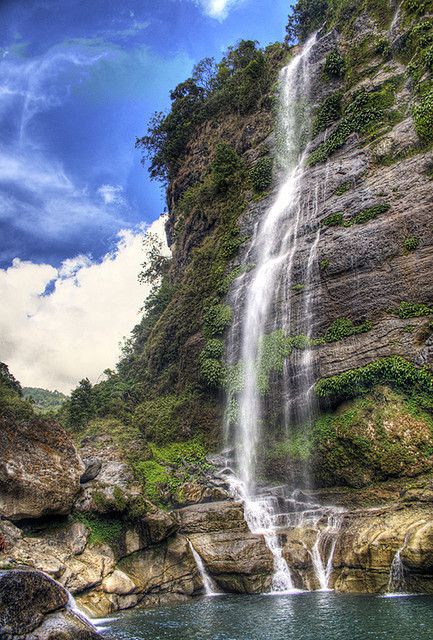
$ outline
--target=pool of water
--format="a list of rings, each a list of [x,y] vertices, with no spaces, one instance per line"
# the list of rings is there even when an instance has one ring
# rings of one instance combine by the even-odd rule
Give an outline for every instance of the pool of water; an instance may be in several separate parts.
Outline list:
[[[411,596],[389,597],[337,594],[330,592],[314,592],[288,595],[235,596],[231,595],[198,599],[188,603],[151,610],[134,610],[117,614],[103,623],[108,636],[119,640],[335,640],[433,640],[433,596]]]

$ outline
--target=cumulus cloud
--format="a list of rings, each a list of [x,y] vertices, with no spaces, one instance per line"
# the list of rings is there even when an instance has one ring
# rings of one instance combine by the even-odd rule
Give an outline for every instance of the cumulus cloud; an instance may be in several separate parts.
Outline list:
[[[210,17],[217,19],[221,21],[226,18],[230,10],[234,5],[239,4],[239,0],[196,0],[199,5],[203,8],[204,13]]]
[[[114,368],[120,353],[119,344],[139,319],[139,311],[151,287],[138,283],[137,276],[146,257],[143,241],[146,232],[142,229],[137,231],[125,230],[119,232],[116,248],[97,263],[81,255],[65,261],[59,269],[47,264],[36,264],[15,259],[11,267],[0,271],[0,298],[2,302],[2,312],[0,316],[0,360],[6,362],[15,376],[26,386],[37,386],[69,392],[85,375],[95,383],[105,368]],[[167,256],[170,252],[165,244],[164,217],[161,217],[147,229],[162,238]]]

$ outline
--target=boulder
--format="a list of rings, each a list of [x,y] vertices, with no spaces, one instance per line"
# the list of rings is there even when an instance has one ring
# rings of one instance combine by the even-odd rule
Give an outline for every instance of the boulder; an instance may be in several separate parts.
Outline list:
[[[257,593],[269,590],[271,585],[273,570],[273,557],[266,544],[263,536],[251,533],[244,518],[243,508],[240,502],[228,501],[195,505],[179,509],[178,514],[181,525],[180,531],[186,535],[202,559],[207,570],[218,585],[225,591],[244,593]]]
[[[71,438],[57,422],[39,419],[24,421],[14,421],[3,417],[0,421],[0,449],[2,453],[0,463],[0,514],[7,519],[14,520],[40,517],[53,514],[60,515],[68,514],[80,489],[79,480],[84,468]]]
[[[0,637],[4,640],[93,640],[99,637],[95,628],[73,609],[70,604],[70,597],[66,589],[52,579],[39,571],[27,570],[0,571]]]

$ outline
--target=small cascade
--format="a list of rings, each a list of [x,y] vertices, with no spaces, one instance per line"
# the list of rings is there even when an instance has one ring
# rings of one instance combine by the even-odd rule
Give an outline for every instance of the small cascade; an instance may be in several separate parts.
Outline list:
[[[221,592],[219,592],[214,582],[208,573],[205,567],[202,559],[198,552],[195,549],[189,540],[189,545],[193,556],[196,563],[197,568],[201,577],[206,596],[210,596],[221,595]]]
[[[323,530],[317,529],[317,537],[312,549],[311,554],[315,575],[320,587],[320,591],[330,591],[329,583],[333,567],[333,559],[343,518],[343,510],[335,508],[333,508],[327,517],[327,522],[326,526]]]
[[[88,625],[97,631],[98,629],[88,617],[79,609],[73,596],[69,591],[68,593],[68,600],[67,609],[76,617],[84,623]]]
[[[258,497],[252,500],[244,495],[245,514],[245,518],[250,530],[254,533],[263,534],[265,542],[272,554],[274,563],[274,573],[272,581],[272,592],[292,592],[296,591],[294,587],[289,567],[283,555],[283,551],[281,541],[276,528],[276,516],[275,501],[269,496]]]
[[[401,553],[404,547],[401,547],[396,553],[393,559],[390,569],[390,573],[387,592],[390,594],[400,594],[405,593],[406,589],[406,571],[403,563],[401,559]]]

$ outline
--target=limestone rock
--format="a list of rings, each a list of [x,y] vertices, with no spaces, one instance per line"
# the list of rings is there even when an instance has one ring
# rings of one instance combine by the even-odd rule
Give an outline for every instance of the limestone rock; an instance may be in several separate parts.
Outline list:
[[[51,514],[68,514],[80,489],[79,479],[83,471],[83,466],[71,438],[59,424],[53,421],[37,419],[16,422],[3,417],[0,422],[0,449],[2,453],[0,464],[0,514],[11,520],[19,520],[25,518],[37,518]]]
[[[237,502],[217,502],[191,506],[178,510],[181,526],[181,530],[190,540],[193,546],[202,558],[206,568],[219,586],[225,591],[253,593],[266,591],[270,588],[273,570],[273,560],[272,555],[265,543],[263,536],[254,534],[250,532],[244,518],[242,505]]]
[[[28,570],[0,571],[0,635],[3,640],[59,640],[90,640],[97,639],[98,635],[93,627],[68,608],[69,600],[69,595],[63,587],[41,572]]]

